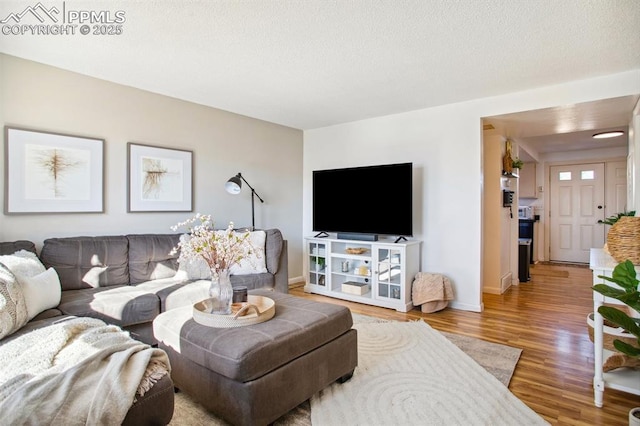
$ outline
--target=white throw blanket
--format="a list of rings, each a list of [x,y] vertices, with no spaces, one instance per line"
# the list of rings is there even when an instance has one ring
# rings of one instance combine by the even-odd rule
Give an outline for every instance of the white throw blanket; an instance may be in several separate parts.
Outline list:
[[[122,423],[137,394],[142,395],[159,379],[170,370],[168,358],[165,352],[130,338],[129,334],[117,327],[92,318],[71,318],[36,330],[14,339],[0,346],[0,423],[13,425],[32,424],[71,425],[118,425]]]

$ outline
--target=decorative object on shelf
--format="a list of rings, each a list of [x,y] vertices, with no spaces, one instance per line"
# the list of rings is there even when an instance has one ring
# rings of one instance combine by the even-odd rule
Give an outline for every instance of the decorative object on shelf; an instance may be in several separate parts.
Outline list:
[[[629,259],[635,265],[640,265],[640,217],[621,216],[613,225],[609,230],[607,237],[607,249],[611,256],[619,263]]]
[[[400,288],[396,287],[395,287],[393,288],[392,289],[392,298],[396,299],[400,299]]]
[[[164,212],[193,211],[193,196],[192,151],[131,143],[127,144],[128,152],[128,189],[127,212]]]
[[[603,295],[623,302],[638,313],[640,313],[640,292],[638,288],[639,281],[636,277],[636,272],[634,266],[631,261],[627,260],[615,266],[611,278],[600,274],[598,277],[616,284],[618,288],[610,286],[606,284],[597,284],[592,287],[593,290]],[[605,319],[618,326],[631,335],[635,336],[635,342],[626,342],[616,338],[613,342],[613,345],[616,350],[628,356],[635,358],[640,358],[640,318],[637,317],[633,318],[623,311],[615,307],[605,305],[598,308],[598,312]]]
[[[341,286],[342,292],[350,294],[360,295],[364,295],[370,291],[370,287],[368,283],[357,282],[351,281],[345,281]]]
[[[505,143],[505,153],[503,157],[503,175],[511,175],[513,170],[512,147],[512,143],[510,139],[507,139]]]
[[[233,304],[231,313],[223,315],[212,315],[209,311],[212,300],[206,299],[193,305],[193,319],[199,324],[215,328],[233,328],[256,324],[270,320],[275,314],[275,303],[271,298],[255,295],[248,295],[248,302]]]
[[[251,231],[255,230],[255,213],[254,196],[258,198],[261,203],[264,203],[264,200],[257,194],[255,190],[244,178],[239,171],[238,174],[230,178],[225,184],[225,190],[230,194],[235,195],[240,194],[243,180],[251,190],[251,202],[252,218],[252,222]]]
[[[42,213],[104,213],[104,189],[103,174],[104,140],[23,129],[5,126],[5,214]]]
[[[522,169],[524,164],[524,162],[520,159],[517,156],[516,158],[512,160],[512,167],[515,169]]]
[[[172,249],[172,255],[180,251],[179,262],[204,259],[211,271],[212,278],[209,293],[216,303],[211,303],[211,313],[225,315],[230,313],[233,296],[233,291],[229,276],[229,270],[234,265],[245,259],[251,261],[251,255],[257,252],[251,243],[249,231],[241,233],[234,231],[233,222],[224,230],[215,230],[210,215],[201,215],[197,215],[170,228],[175,231],[182,227],[186,227],[190,233],[185,237],[181,239],[177,246]]]
[[[355,254],[357,255],[366,253],[369,250],[365,248],[346,248],[346,250],[345,250],[347,254]]]
[[[369,276],[370,274],[369,268],[365,265],[362,265],[357,268],[358,275],[365,276]]]

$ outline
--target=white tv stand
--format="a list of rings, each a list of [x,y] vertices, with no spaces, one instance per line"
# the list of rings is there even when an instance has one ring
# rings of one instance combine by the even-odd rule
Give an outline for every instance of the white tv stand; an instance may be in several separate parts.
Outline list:
[[[412,309],[411,292],[412,281],[420,268],[420,241],[412,241],[396,242],[392,239],[384,239],[373,241],[346,240],[328,237],[307,237],[306,242],[306,279],[305,292],[320,294],[341,299],[394,309],[401,312],[406,312]]]

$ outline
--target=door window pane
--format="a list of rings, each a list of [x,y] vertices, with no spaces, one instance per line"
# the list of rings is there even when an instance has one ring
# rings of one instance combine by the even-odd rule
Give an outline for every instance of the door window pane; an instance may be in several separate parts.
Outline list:
[[[595,174],[594,170],[585,170],[581,171],[581,179],[584,180],[591,180],[595,179]]]
[[[560,181],[567,181],[571,180],[571,172],[559,172],[558,177]]]

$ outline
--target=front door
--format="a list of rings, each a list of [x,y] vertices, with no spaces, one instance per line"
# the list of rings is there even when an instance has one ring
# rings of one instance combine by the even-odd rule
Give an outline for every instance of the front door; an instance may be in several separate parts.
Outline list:
[[[550,261],[589,263],[590,248],[603,247],[605,239],[605,226],[596,222],[604,218],[604,174],[605,170],[604,163],[557,166],[550,166],[550,209],[549,213],[550,227]]]

